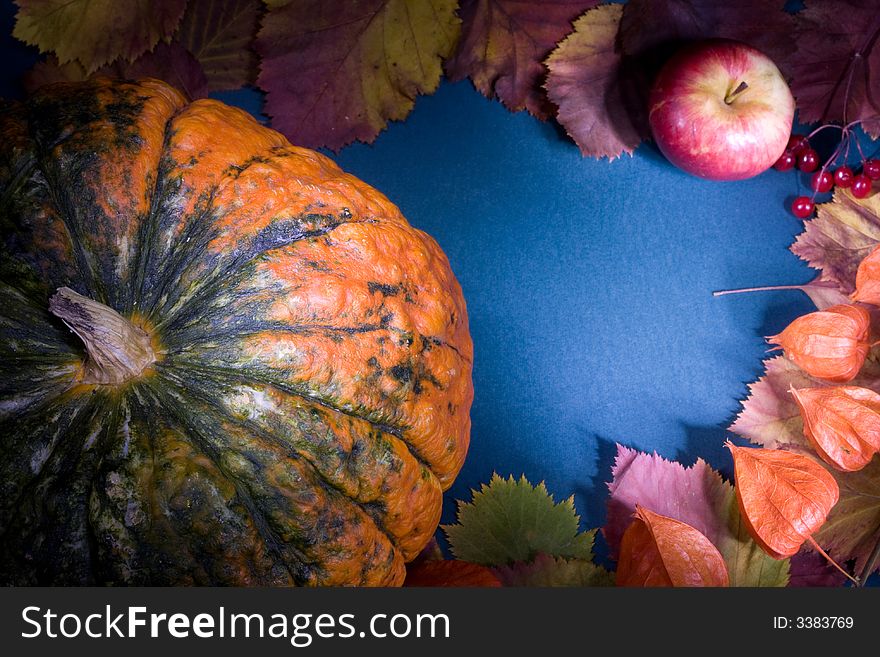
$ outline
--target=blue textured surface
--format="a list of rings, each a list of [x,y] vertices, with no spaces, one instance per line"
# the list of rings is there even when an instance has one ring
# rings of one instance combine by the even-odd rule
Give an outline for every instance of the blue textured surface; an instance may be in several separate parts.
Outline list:
[[[650,144],[615,162],[587,160],[554,124],[543,124],[523,113],[512,114],[465,83],[443,83],[436,95],[420,98],[407,122],[394,124],[371,145],[353,145],[334,156],[341,166],[386,193],[414,225],[432,234],[447,253],[465,292],[476,351],[472,444],[462,474],[448,494],[444,521],[453,520],[453,500],[465,498],[494,472],[544,480],[558,499],[572,494],[586,526],[601,525],[615,441],[691,464],[699,456],[729,475],[732,463],[722,443],[748,383],[760,375],[765,346],[762,336],[777,332],[797,315],[812,309],[805,297],[794,291],[712,298],[712,290],[767,284],[807,282],[814,273],[786,249],[802,226],[785,208],[804,188],[800,174],[770,171],[752,180],[728,184],[701,181],[672,168]],[[17,77],[34,61],[34,52],[11,40],[11,8],[3,2],[0,31],[5,59],[0,96],[18,95]],[[258,112],[259,95],[248,91],[217,96]]]

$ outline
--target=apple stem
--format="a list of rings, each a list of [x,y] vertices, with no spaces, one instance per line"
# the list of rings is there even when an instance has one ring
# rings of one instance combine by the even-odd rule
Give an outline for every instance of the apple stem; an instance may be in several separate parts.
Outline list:
[[[736,97],[748,88],[748,84],[743,80],[734,90],[728,93],[725,97],[725,103],[730,105]]]

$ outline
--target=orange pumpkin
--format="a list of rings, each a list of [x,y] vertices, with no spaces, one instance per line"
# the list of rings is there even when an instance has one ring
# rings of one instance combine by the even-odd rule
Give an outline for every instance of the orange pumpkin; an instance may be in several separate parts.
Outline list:
[[[405,579],[405,562],[418,554],[437,528],[442,497],[463,464],[469,441],[472,347],[461,289],[436,241],[410,226],[388,199],[316,152],[295,147],[239,110],[210,99],[190,102],[159,81],[122,82],[101,79],[47,87],[23,104],[0,104],[0,219],[3,225],[0,277],[0,431],[2,437],[0,580],[7,584],[398,585]]]

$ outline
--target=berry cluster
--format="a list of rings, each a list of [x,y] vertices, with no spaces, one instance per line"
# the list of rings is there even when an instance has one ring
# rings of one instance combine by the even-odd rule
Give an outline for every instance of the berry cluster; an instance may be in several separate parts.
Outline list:
[[[835,187],[848,188],[855,198],[865,198],[872,190],[872,181],[880,179],[880,159],[865,159],[857,139],[850,134],[851,125],[842,128],[843,134],[840,145],[820,168],[820,158],[816,150],[810,145],[810,138],[825,128],[840,126],[824,125],[809,135],[797,134],[792,135],[785,150],[773,167],[780,171],[787,171],[796,167],[804,173],[813,173],[810,182],[810,186],[814,193],[810,196],[799,196],[792,202],[791,211],[798,218],[805,219],[811,216],[815,209],[815,194],[829,192]],[[861,170],[857,175],[846,163],[850,140],[854,141],[862,158]],[[831,168],[842,154],[844,163],[832,171]]]

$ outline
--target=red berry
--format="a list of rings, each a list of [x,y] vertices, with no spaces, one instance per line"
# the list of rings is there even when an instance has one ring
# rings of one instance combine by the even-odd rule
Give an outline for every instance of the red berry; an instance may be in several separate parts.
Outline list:
[[[834,179],[836,187],[847,188],[852,184],[854,176],[852,170],[847,166],[841,166],[834,172]]]
[[[827,171],[821,171],[813,174],[811,181],[811,188],[818,193],[825,193],[831,191],[834,185],[834,177]]]
[[[869,179],[874,180],[880,179],[880,160],[870,159],[863,162],[863,172]]]
[[[801,196],[794,199],[791,208],[793,214],[798,218],[805,219],[811,216],[814,212],[815,206],[812,200],[809,197]]]
[[[774,168],[780,171],[786,171],[792,169],[796,163],[796,156],[790,151],[786,149],[773,166]]]
[[[809,139],[804,134],[792,134],[787,145],[786,150],[791,152],[795,155],[799,155],[801,152],[810,147]]]
[[[802,171],[809,173],[815,171],[819,166],[820,162],[817,152],[811,148],[805,148],[798,156],[798,168]]]
[[[854,197],[859,198],[864,198],[871,192],[871,181],[865,174],[859,174],[853,178],[852,182],[851,191]]]

